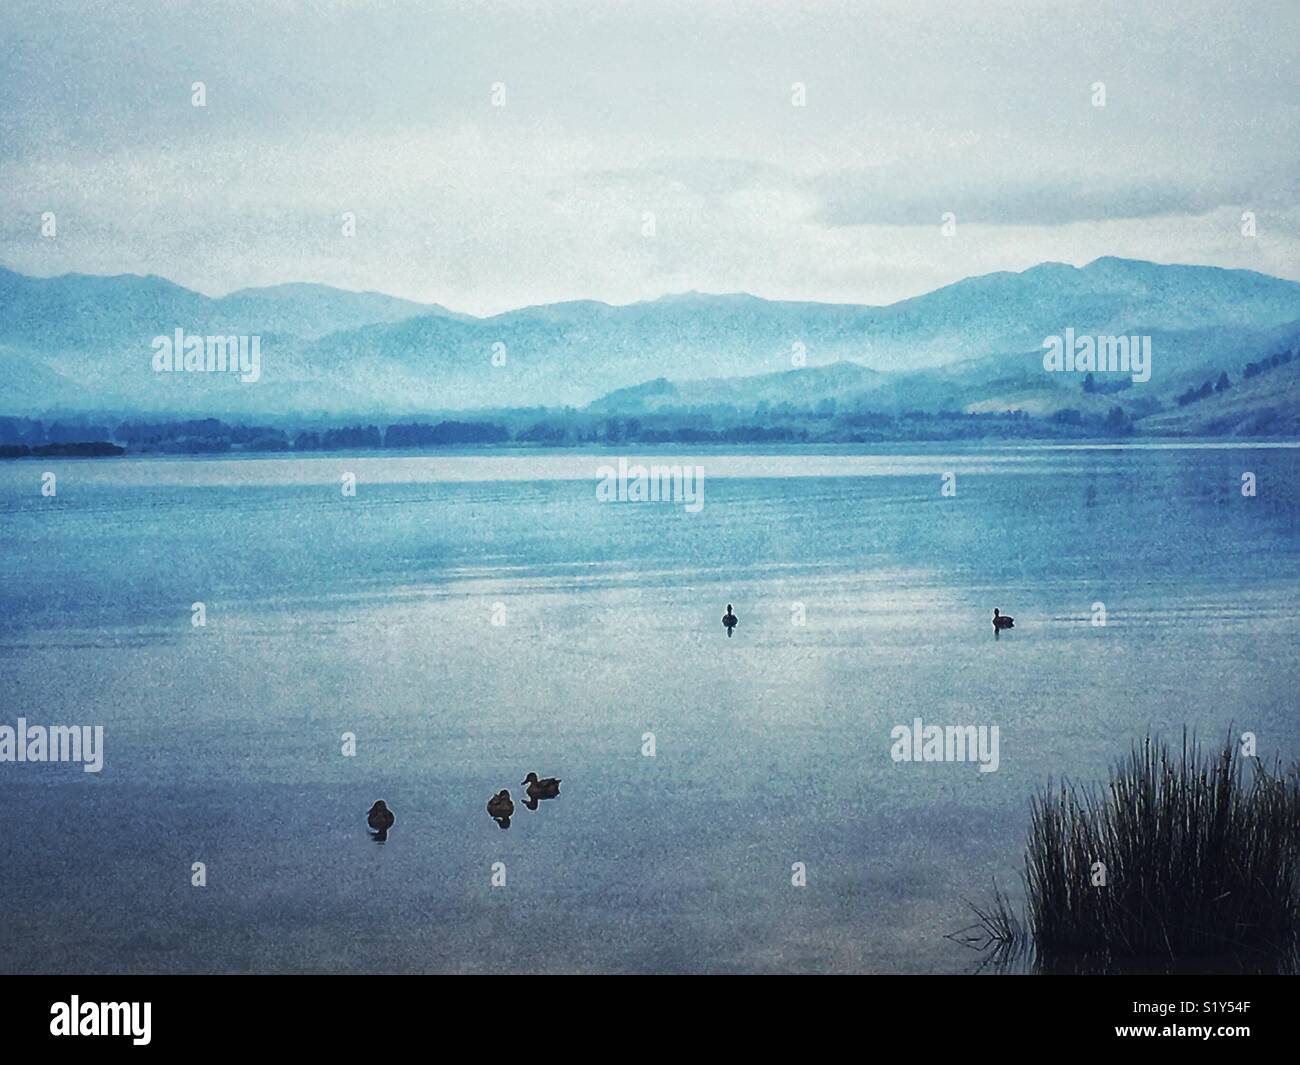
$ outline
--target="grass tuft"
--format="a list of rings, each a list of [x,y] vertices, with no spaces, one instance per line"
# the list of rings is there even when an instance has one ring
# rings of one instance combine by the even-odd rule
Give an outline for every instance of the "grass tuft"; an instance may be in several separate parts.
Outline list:
[[[1050,965],[1054,957],[1101,954],[1111,958],[1200,958],[1251,950],[1293,956],[1300,924],[1300,776],[1241,757],[1232,741],[1208,755],[1185,736],[1180,751],[1148,737],[1114,768],[1104,789],[1050,784],[1033,800],[1024,874],[1029,927],[1040,963]],[[1005,925],[1005,918],[995,916],[994,927]]]

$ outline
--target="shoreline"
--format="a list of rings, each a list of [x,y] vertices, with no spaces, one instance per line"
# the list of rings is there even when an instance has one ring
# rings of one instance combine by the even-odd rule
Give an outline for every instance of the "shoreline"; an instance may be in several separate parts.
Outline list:
[[[341,446],[337,448],[133,449],[107,440],[38,445],[0,445],[0,462],[40,458],[71,459],[221,459],[308,458],[314,456],[340,456],[405,458],[418,457],[474,457],[556,453],[626,454],[630,448],[643,448],[647,453],[668,454],[762,455],[767,454],[861,454],[851,449],[923,447],[941,445],[972,450],[1021,451],[1057,450],[1064,451],[1223,450],[1250,449],[1300,449],[1300,438],[1284,436],[1227,438],[1198,436],[1178,437],[1133,435],[1121,441],[1098,437],[1064,440],[1057,437],[935,437],[840,441],[836,440],[751,442],[725,440],[707,441],[653,441],[537,443],[515,441],[499,444],[455,444],[417,448],[357,447]]]

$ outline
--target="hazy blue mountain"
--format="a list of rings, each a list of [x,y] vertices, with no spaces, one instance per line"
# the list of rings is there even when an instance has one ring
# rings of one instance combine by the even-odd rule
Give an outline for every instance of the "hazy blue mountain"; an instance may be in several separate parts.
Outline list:
[[[418,414],[422,411],[603,404],[610,410],[672,406],[856,403],[859,393],[895,409],[1001,409],[999,403],[1048,410],[1075,386],[1041,372],[1041,340],[1070,326],[1082,333],[1149,333],[1160,336],[1151,393],[1217,359],[1253,356],[1267,331],[1300,319],[1300,284],[1252,272],[1104,258],[1080,268],[1054,263],[973,278],[885,307],[763,300],[753,296],[688,293],[625,306],[583,301],[524,308],[482,319],[372,293],[351,293],[313,284],[248,289],[214,300],[155,277],[66,277],[39,280],[0,270],[0,349],[14,366],[25,359],[24,386],[5,396],[3,413],[27,413],[94,400],[102,408],[193,414]],[[180,327],[191,333],[262,336],[262,380],[254,385],[208,375],[156,375],[150,368],[150,339]],[[678,398],[643,389],[663,378]]]
[[[227,330],[242,333],[259,332],[289,334],[308,339],[315,339],[336,332],[377,323],[392,323],[427,314],[452,315],[446,308],[436,304],[422,304],[374,292],[352,292],[316,284],[285,284],[272,287],[241,289],[215,301],[214,314],[241,324],[242,328]]]
[[[47,279],[28,277],[0,268],[0,343],[29,349],[45,358],[118,349],[125,343],[142,344],[148,353],[148,339],[170,328],[192,321],[206,326],[211,299],[157,277],[122,276],[106,277],[73,274]]]
[[[0,349],[0,365],[3,369],[3,387],[0,391],[0,415],[46,411],[56,407],[66,406],[84,410],[97,409],[98,397],[88,391],[77,381],[58,372],[25,352],[3,345]]]
[[[1230,389],[1184,406],[1174,405],[1148,417],[1141,423],[1145,432],[1162,435],[1271,436],[1300,437],[1300,358],[1294,358],[1287,364],[1249,379],[1233,374]]]
[[[852,362],[838,362],[825,367],[804,368],[748,377],[698,380],[675,383],[662,378],[630,388],[617,390],[590,404],[586,409],[594,413],[628,416],[672,410],[693,410],[720,406],[749,411],[786,405],[799,409],[814,409],[830,401],[846,405],[870,404],[872,397],[887,386],[888,376]]]
[[[968,360],[916,374],[890,375],[887,389],[873,398],[884,409],[958,410],[978,413],[1021,410],[1034,415],[1047,415],[1066,407],[1096,413],[1118,404],[1138,412],[1173,405],[1178,394],[1225,370],[1236,380],[1246,363],[1281,350],[1293,350],[1300,342],[1300,321],[1262,329],[1220,326],[1182,331],[1165,331],[1137,324],[1129,332],[1152,337],[1152,379],[1123,388],[1123,375],[1099,374],[1094,378],[1102,388],[1094,394],[1084,394],[1080,373],[1044,373],[1042,348]]]
[[[313,284],[292,284],[240,290],[221,298],[211,298],[155,276],[122,275],[106,277],[72,274],[49,278],[33,278],[0,268],[0,342],[53,350],[85,351],[136,343],[181,328],[207,334],[283,334],[309,339],[374,323],[390,323],[419,315],[451,313],[436,305],[420,304],[373,292],[354,292]]]
[[[851,363],[721,380],[674,381],[661,378],[612,392],[585,408],[591,413],[622,417],[729,410],[759,416],[785,407],[800,411],[837,413],[870,412],[896,416],[911,411],[997,414],[1017,410],[1038,417],[1052,417],[1068,411],[1099,418],[1118,405],[1133,419],[1151,418],[1150,425],[1172,432],[1194,431],[1198,425],[1220,433],[1225,416],[1244,426],[1267,413],[1265,432],[1283,431],[1278,426],[1300,423],[1300,383],[1300,356],[1286,366],[1248,381],[1242,374],[1247,364],[1278,352],[1300,353],[1300,320],[1260,331],[1225,327],[1178,332],[1144,331],[1152,336],[1152,373],[1150,381],[1137,383],[1121,375],[1094,375],[1094,391],[1085,390],[1082,373],[1044,373],[1042,349],[983,357],[910,373],[885,374]],[[1216,380],[1222,372],[1245,387],[1181,408],[1178,396]]]
[[[368,381],[388,383],[387,394],[446,408],[547,404],[584,405],[606,394],[662,377],[676,383],[752,376],[790,369],[793,355],[803,354],[810,369],[850,360],[877,370],[913,371],[1010,351],[1037,350],[1044,337],[1072,325],[1078,332],[1191,331],[1219,326],[1261,328],[1300,317],[1300,285],[1257,273],[1102,259],[1081,269],[1050,263],[1019,273],[974,278],[889,307],[766,301],[752,296],[687,294],[619,307],[588,301],[525,308],[482,320],[428,317],[334,334],[311,346],[312,365],[348,375],[356,388]],[[505,366],[491,365],[493,346],[504,345]]]
[[[356,293],[321,285],[295,284],[241,290],[219,299],[210,298],[158,277],[69,275],[35,279],[0,268],[0,351],[7,381],[0,413],[20,413],[67,407],[189,413],[290,411],[336,413],[373,406],[374,390],[369,384],[359,392],[314,370],[305,354],[312,341],[331,332],[429,314],[452,314],[439,306],[415,303],[376,293]],[[255,387],[216,376],[156,375],[151,368],[153,337],[172,334],[176,328],[202,335],[261,335],[267,373]]]
[[[1019,273],[997,273],[969,278],[927,294],[882,309],[860,359],[879,368],[921,368],[999,352],[1040,349],[1043,338],[1071,327],[1079,334],[1123,334],[1139,332],[1188,332],[1222,325],[1258,329],[1300,318],[1300,284],[1249,271],[1200,266],[1165,265],[1107,257],[1080,268],[1047,262]]]

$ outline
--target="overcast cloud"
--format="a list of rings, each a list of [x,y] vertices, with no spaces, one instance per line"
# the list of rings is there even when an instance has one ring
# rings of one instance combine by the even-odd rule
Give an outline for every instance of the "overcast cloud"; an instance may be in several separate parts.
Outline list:
[[[1110,255],[1252,268],[1300,280],[1300,5],[1292,0],[1223,4],[1189,0],[1125,3],[890,2],[849,4],[551,3],[79,3],[9,0],[0,13],[0,263],[31,274],[152,272],[213,295],[249,285],[305,280],[380,291],[478,313],[573,297],[625,302],[681,290],[748,291],[767,297],[882,303],[916,294],[974,273]],[[41,212],[57,213],[58,237],[41,238]],[[1258,237],[1241,237],[1242,212],[1258,214]],[[191,106],[192,82],[206,83],[207,107]],[[792,83],[806,84],[807,106],[791,106]],[[491,85],[506,84],[506,107],[492,107]],[[1092,106],[1093,83],[1105,82],[1106,108]],[[343,213],[356,214],[356,237],[342,236]],[[939,232],[945,211],[958,218],[952,238]],[[643,235],[645,213],[654,214],[655,236]]]

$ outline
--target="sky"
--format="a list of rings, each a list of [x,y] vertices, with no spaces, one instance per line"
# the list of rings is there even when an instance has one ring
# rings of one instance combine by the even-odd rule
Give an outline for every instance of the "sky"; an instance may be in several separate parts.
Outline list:
[[[1102,255],[1247,268],[1300,280],[1300,2],[907,0],[874,3],[576,2],[233,2],[6,0],[0,8],[0,264],[27,273],[157,274],[208,294],[301,280],[382,292],[478,314],[573,298],[625,303],[691,290],[837,302],[888,303],[976,274],[1058,260],[1081,265]],[[1256,236],[1242,235],[1242,213],[1255,214]],[[193,83],[203,82],[207,106],[193,106]],[[43,213],[54,212],[55,236],[42,235]]]

